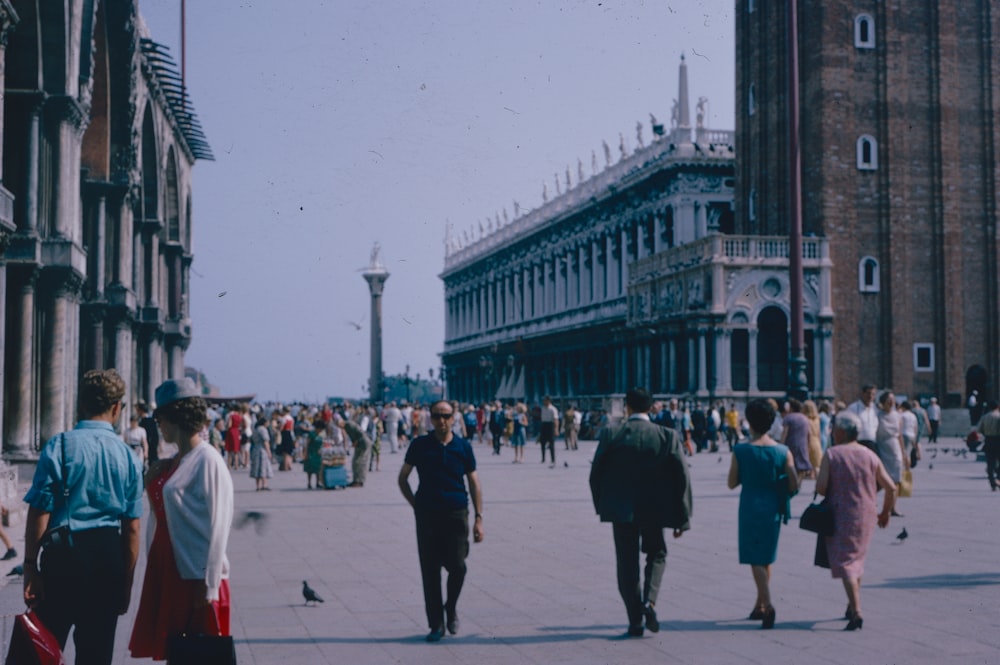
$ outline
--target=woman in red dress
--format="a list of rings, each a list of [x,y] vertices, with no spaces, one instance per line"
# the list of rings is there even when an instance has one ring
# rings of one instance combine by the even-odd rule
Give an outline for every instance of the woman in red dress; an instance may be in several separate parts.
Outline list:
[[[155,415],[164,439],[178,445],[178,456],[155,464],[147,476],[147,489],[153,516],[153,536],[148,552],[145,576],[129,648],[133,658],[166,659],[167,637],[183,634],[230,635],[230,608],[227,547],[233,512],[233,485],[225,462],[214,447],[202,441],[200,433],[207,422],[207,406],[193,382],[188,378],[164,382],[156,391],[157,409]]]
[[[241,451],[241,438],[243,426],[241,413],[238,407],[234,406],[228,413],[226,422],[225,448],[227,456],[230,469],[236,469],[238,465]]]

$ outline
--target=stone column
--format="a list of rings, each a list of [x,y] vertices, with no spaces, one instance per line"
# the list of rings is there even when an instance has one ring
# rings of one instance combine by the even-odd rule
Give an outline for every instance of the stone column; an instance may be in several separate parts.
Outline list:
[[[24,212],[23,224],[21,230],[27,232],[28,235],[36,235],[38,224],[38,208],[40,165],[41,115],[41,106],[42,98],[40,94],[29,112],[29,129],[27,139],[27,162],[24,173],[25,181],[23,208]]]
[[[653,223],[653,253],[656,254],[663,250],[663,243],[662,239],[663,235],[663,231],[662,227],[665,223],[665,217],[662,211],[654,214]]]
[[[132,370],[133,364],[133,352],[132,321],[128,319],[120,319],[115,326],[115,345],[114,366],[125,382],[127,387],[128,405],[134,404],[137,388],[134,384],[134,378]]]
[[[692,334],[693,330],[687,332],[687,366],[687,378],[685,390],[698,392],[699,388],[698,384],[699,378],[697,334]]]
[[[748,331],[748,349],[749,371],[749,393],[754,394],[759,391],[758,384],[758,366],[757,341],[758,329],[752,326]]]
[[[615,256],[615,250],[620,240],[620,233],[613,232],[606,237],[606,260],[605,264],[606,278],[606,289],[605,298],[613,298],[618,292],[619,258]]]
[[[669,365],[668,374],[668,391],[672,393],[676,393],[678,389],[677,368],[676,338],[672,335],[668,340],[668,361]]]
[[[616,291],[616,296],[620,296],[626,293],[627,289],[628,271],[628,266],[632,257],[629,254],[628,247],[629,225],[627,224],[620,229],[621,257],[618,267],[619,271],[618,280],[618,287]]]
[[[56,434],[69,428],[72,424],[75,408],[72,398],[77,380],[77,352],[79,339],[74,333],[78,330],[77,301],[82,280],[75,272],[62,269],[50,269],[43,277],[46,284],[51,285],[52,301],[48,311],[47,333],[44,343],[45,354],[42,358],[40,405],[41,427],[41,441],[46,441]]]
[[[369,397],[372,402],[380,402],[384,397],[382,386],[382,315],[381,300],[384,284],[390,275],[378,261],[378,245],[373,252],[371,263],[362,274],[369,287],[371,300],[370,372],[369,387]]]
[[[155,394],[155,389],[164,381],[163,372],[163,357],[162,336],[161,331],[157,330],[151,332],[146,342],[146,346],[144,351],[146,354],[146,379],[145,394],[152,398]]]
[[[721,393],[730,394],[732,390],[731,355],[731,331],[728,327],[724,329],[716,329],[715,334],[716,364],[715,362],[716,374],[716,392]]]
[[[13,376],[10,384],[13,388],[7,398],[6,404],[10,416],[8,434],[4,441],[4,452],[8,455],[20,458],[32,458],[35,438],[33,412],[34,414],[34,386],[35,312],[36,287],[38,272],[32,268],[26,275],[22,273],[19,296],[20,306],[20,324],[16,340],[12,340],[17,347],[16,364],[11,368]]]
[[[697,330],[698,340],[698,395],[703,396],[708,395],[707,374],[708,364],[706,339],[707,331],[704,327]]]

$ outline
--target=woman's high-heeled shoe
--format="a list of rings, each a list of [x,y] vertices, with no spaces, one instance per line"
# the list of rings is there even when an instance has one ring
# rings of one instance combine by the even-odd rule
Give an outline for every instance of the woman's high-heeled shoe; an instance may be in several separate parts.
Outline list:
[[[850,605],[848,605],[845,611],[844,618],[845,619],[850,620],[853,616],[853,610],[852,610]]]
[[[776,616],[776,612],[774,606],[768,606],[764,612],[762,619],[761,629],[771,629],[774,627]]]
[[[863,618],[860,614],[854,613],[850,619],[847,625],[843,630],[848,631],[861,630],[863,627]]]
[[[747,619],[753,621],[761,620],[764,618],[766,610],[764,607],[759,606],[755,606]]]

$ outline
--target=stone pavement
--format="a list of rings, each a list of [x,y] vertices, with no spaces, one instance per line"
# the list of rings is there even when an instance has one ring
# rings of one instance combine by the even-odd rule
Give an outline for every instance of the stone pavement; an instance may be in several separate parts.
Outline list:
[[[524,465],[514,465],[509,447],[497,458],[487,446],[475,446],[485,497],[485,542],[471,545],[468,579],[459,606],[461,633],[427,645],[412,513],[399,494],[395,479],[403,455],[383,455],[381,472],[370,474],[364,489],[307,492],[301,468],[274,476],[271,492],[255,492],[244,470],[235,477],[237,517],[246,510],[265,511],[269,519],[260,534],[251,527],[234,531],[231,542],[233,626],[240,664],[415,663],[494,665],[532,663],[778,663],[806,659],[815,663],[989,663],[1000,659],[998,623],[1000,492],[990,493],[981,461],[952,453],[965,446],[949,438],[914,471],[915,496],[899,504],[906,518],[894,518],[887,529],[875,532],[863,586],[864,631],[843,633],[846,598],[841,583],[811,564],[815,539],[792,521],[783,531],[771,584],[778,624],[772,632],[744,619],[754,602],[754,588],[749,568],[737,563],[736,521],[738,492],[725,488],[730,453],[696,455],[691,461],[695,495],[693,529],[678,540],[668,539],[668,563],[658,610],[663,629],[640,639],[614,639],[625,630],[625,613],[616,588],[611,527],[595,517],[586,483],[595,442],[581,442],[578,452],[557,451],[558,467],[539,464],[537,446],[529,444]],[[11,617],[21,610],[19,583],[0,589],[2,640],[9,638]],[[125,651],[139,592],[137,583],[131,613],[119,622],[117,664],[133,663]],[[304,607],[300,589],[304,579],[327,601],[317,606]],[[792,507],[796,517],[812,499],[812,482],[808,480]],[[905,525],[911,537],[901,545],[894,538]],[[5,562],[0,569],[0,579],[12,567]]]

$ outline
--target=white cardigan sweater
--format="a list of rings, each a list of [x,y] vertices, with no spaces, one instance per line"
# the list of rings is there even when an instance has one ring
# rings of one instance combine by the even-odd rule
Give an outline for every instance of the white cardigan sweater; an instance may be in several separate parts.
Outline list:
[[[229,577],[229,563],[226,553],[234,509],[233,486],[230,472],[218,451],[208,444],[200,443],[182,458],[177,469],[163,487],[164,508],[170,538],[181,579],[202,579],[206,583],[208,600],[218,600],[221,580]],[[155,531],[155,516],[150,522],[149,535]]]

